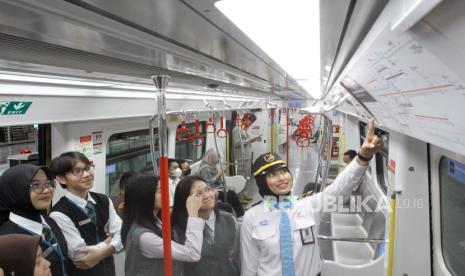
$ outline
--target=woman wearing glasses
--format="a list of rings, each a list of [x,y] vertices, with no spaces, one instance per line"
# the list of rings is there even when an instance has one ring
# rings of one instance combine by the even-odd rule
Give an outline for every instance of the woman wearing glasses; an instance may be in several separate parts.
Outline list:
[[[70,265],[70,275],[103,275],[108,276],[115,275],[115,270],[113,254],[123,249],[120,233],[122,222],[116,212],[112,202],[106,195],[89,191],[94,186],[94,167],[83,153],[76,152],[67,152],[52,160],[51,170],[62,187],[66,190],[66,194],[54,205],[50,216],[55,220],[62,230],[68,245],[68,255],[71,260]]]
[[[161,195],[159,182],[159,178],[155,176],[135,176],[130,179],[125,189],[125,205],[123,216],[122,239],[125,245],[126,256],[125,265],[125,275],[149,276],[164,275],[163,251],[162,226],[159,217],[161,209]],[[202,204],[202,196],[194,194],[183,199],[182,205],[186,211],[186,237],[183,244],[172,242],[173,275],[183,275],[179,263],[179,261],[186,262],[195,262],[199,260],[202,249],[202,243],[205,221],[198,217],[199,209]],[[191,275],[190,272],[186,272],[184,275]]]
[[[184,263],[184,271],[186,275],[195,276],[207,276],[212,275],[232,276],[240,274],[238,266],[238,233],[237,224],[232,214],[215,209],[215,191],[207,184],[203,178],[196,176],[189,176],[181,181],[176,188],[172,216],[172,220],[174,233],[173,237],[177,242],[182,243],[186,242],[187,231],[188,211],[184,203],[189,196],[194,195],[202,196],[202,204],[198,212],[198,216],[203,219],[206,223],[203,233],[203,241],[200,261],[193,263]]]
[[[0,234],[21,234],[42,236],[40,244],[42,251],[42,256],[48,260],[51,264],[50,268],[53,275],[67,275],[67,267],[68,263],[67,252],[67,244],[62,232],[56,223],[52,219],[45,215],[46,211],[50,207],[55,187],[55,183],[46,167],[41,167],[29,164],[22,164],[10,168],[4,172],[0,178]]]

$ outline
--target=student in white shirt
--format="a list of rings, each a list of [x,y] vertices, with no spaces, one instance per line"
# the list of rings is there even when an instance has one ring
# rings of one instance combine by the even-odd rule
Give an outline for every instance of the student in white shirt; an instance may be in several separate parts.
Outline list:
[[[68,244],[68,255],[72,261],[70,268],[71,274],[80,275],[110,276],[115,275],[115,270],[113,254],[122,250],[120,233],[122,222],[115,209],[111,200],[104,194],[90,192],[94,184],[94,167],[83,153],[76,152],[67,152],[52,160],[51,169],[61,186],[67,190],[66,194],[54,205],[50,216],[55,220],[62,230]]]
[[[122,239],[126,249],[125,272],[126,275],[149,276],[164,275],[163,250],[163,241],[161,231],[161,222],[159,218],[161,211],[161,195],[159,182],[159,178],[155,176],[135,176],[128,181],[125,192],[125,205],[123,216]],[[192,194],[183,202],[188,214],[186,236],[185,242],[181,244],[175,242],[171,242],[173,263],[173,275],[182,275],[182,268],[177,261],[190,262],[199,261],[201,254],[205,221],[197,216],[202,203],[202,197],[196,194]]]
[[[189,176],[181,181],[177,186],[176,190],[172,216],[172,221],[175,240],[181,243],[185,243],[187,231],[188,211],[184,203],[190,195],[195,194],[202,196],[202,204],[198,213],[200,218],[204,219],[207,222],[203,232],[203,241],[201,257],[199,261],[194,263],[184,263],[183,266],[185,274],[191,276],[213,276],[217,275],[226,276],[237,276],[241,273],[238,268],[238,228],[234,216],[230,213],[219,210],[215,207],[215,192],[212,187],[208,185],[204,179],[198,176]]]
[[[246,276],[264,275],[275,276],[301,275],[314,276],[320,274],[321,264],[319,248],[317,237],[320,221],[320,207],[329,202],[329,197],[337,198],[338,196],[350,193],[354,186],[358,184],[360,179],[366,173],[368,162],[374,154],[382,148],[384,142],[374,134],[374,122],[372,118],[369,125],[369,130],[358,156],[345,170],[338,175],[333,184],[320,193],[296,201],[290,194],[293,183],[293,178],[285,162],[275,154],[267,153],[260,156],[256,159],[252,170],[261,195],[264,196],[264,201],[246,212],[241,228],[241,275]]]
[[[0,178],[0,235],[11,234],[22,234],[42,237],[40,245],[45,257],[51,264],[50,268],[53,275],[67,275],[68,271],[67,244],[62,232],[54,220],[46,215],[47,208],[50,208],[56,183],[51,177],[49,170],[45,167],[41,167],[30,164],[21,164],[10,168],[5,171]]]
[[[182,174],[182,170],[180,168],[178,163],[175,159],[169,158],[168,160],[169,188],[169,193],[170,207],[174,206],[173,205],[174,199],[174,195],[177,184],[180,182]]]

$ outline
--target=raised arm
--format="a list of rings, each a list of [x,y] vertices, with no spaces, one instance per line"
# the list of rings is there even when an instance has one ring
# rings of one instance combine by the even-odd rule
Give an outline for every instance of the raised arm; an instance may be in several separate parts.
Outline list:
[[[180,244],[173,241],[171,243],[173,260],[188,262],[196,262],[200,260],[203,240],[203,230],[205,223],[203,219],[196,217],[189,217],[188,219],[186,231],[186,240],[184,244]],[[140,235],[139,247],[143,255],[148,258],[163,258],[163,239],[154,233],[147,232]]]
[[[367,134],[358,155],[336,178],[333,183],[322,192],[315,195],[310,198],[312,208],[320,208],[331,202],[336,202],[339,196],[347,195],[359,184],[368,167],[369,160],[383,147],[384,143],[375,133],[375,122],[373,118],[369,122],[369,126]]]

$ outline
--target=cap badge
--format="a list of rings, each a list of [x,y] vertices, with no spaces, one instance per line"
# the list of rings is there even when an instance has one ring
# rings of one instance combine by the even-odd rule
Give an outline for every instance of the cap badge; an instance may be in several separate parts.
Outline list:
[[[269,163],[274,161],[275,159],[274,155],[271,153],[269,153],[264,156],[264,160]]]

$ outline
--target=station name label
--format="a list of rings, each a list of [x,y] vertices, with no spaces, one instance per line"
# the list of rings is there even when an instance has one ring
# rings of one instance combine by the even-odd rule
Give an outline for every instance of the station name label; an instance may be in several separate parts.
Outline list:
[[[21,115],[26,114],[27,110],[28,110],[32,103],[33,102],[28,102],[12,101],[8,102],[0,101],[0,115]]]

